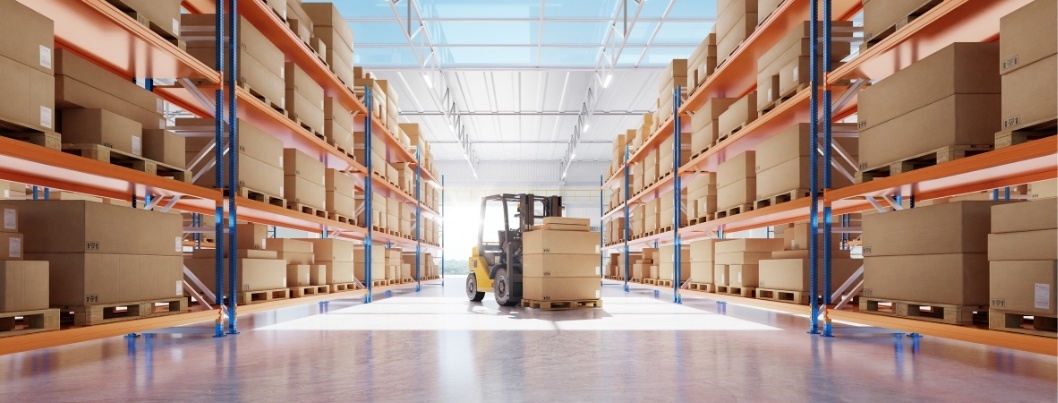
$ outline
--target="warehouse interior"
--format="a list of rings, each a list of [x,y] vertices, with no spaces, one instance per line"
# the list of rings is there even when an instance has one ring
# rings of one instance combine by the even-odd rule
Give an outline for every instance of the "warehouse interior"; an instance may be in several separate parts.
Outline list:
[[[0,401],[220,400],[483,401],[674,401],[1055,400],[1058,392],[1058,3],[1052,0],[39,0],[0,0],[0,89],[0,211],[0,376]]]

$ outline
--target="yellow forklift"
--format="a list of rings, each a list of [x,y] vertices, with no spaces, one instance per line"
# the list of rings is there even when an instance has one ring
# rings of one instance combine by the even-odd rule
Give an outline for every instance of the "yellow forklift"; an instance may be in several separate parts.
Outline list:
[[[562,217],[562,202],[560,196],[538,196],[531,194],[498,194],[483,198],[481,204],[477,246],[473,248],[468,264],[470,273],[467,278],[466,290],[469,301],[478,302],[484,298],[485,292],[491,290],[497,302],[504,306],[516,306],[522,301],[522,233],[531,230],[538,220],[547,217]],[[498,218],[498,213],[502,213],[502,225],[496,232],[496,237],[489,239],[485,239],[486,218],[492,220],[487,222],[494,225],[501,222]]]

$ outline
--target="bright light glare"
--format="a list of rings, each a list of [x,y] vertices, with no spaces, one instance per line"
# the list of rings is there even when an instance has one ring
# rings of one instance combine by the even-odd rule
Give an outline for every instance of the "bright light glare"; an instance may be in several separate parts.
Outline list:
[[[603,85],[604,88],[608,88],[612,80],[613,76],[613,74],[612,73],[608,73],[605,78]]]
[[[587,133],[588,132],[590,128],[590,124],[586,123],[585,124],[583,128],[583,132]]]
[[[649,298],[614,298],[606,300],[602,309],[549,312],[534,310],[498,309],[493,305],[471,304],[463,298],[432,298],[398,297],[337,310],[327,313],[272,325],[258,330],[342,330],[357,331],[378,330],[411,331],[472,330],[483,331],[597,331],[602,330],[625,331],[696,330],[730,331],[779,330],[773,327],[727,316],[710,313]]]
[[[423,71],[422,75],[427,86],[432,89],[433,87],[432,79],[430,77],[428,73],[424,72]]]

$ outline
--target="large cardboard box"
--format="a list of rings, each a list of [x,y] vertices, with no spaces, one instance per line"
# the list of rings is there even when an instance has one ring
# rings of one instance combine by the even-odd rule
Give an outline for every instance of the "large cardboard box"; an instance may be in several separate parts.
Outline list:
[[[713,283],[719,286],[727,286],[729,283],[729,266],[725,264],[714,264],[713,269]]]
[[[1058,16],[1058,3],[1050,0],[1037,0],[1005,16],[1000,18],[1000,36],[999,47],[1000,73],[1005,75],[1049,57],[1058,53],[1058,25],[1054,24]]]
[[[1052,229],[994,234],[988,234],[988,257],[990,261],[1020,261],[1043,260],[1058,260],[1058,229]]]
[[[696,241],[690,243],[689,251],[690,255],[690,260],[693,262],[712,262],[714,259],[714,244],[721,240],[713,239],[708,239],[704,240]]]
[[[350,154],[354,151],[353,132],[354,124],[352,112],[347,110],[337,98],[329,97],[324,98],[324,133],[329,143],[339,148],[343,151]]]
[[[690,264],[690,281],[695,283],[712,284],[713,282],[714,263],[710,261],[692,261]]]
[[[651,265],[650,263],[633,263],[632,265],[631,278],[638,279],[649,278],[650,273],[649,272]]]
[[[1058,304],[1056,304],[1056,282],[1058,275],[1058,261],[1052,260],[1040,261],[990,261],[990,268],[989,295],[991,308],[1027,313],[1035,313],[1053,316],[1058,312]]]
[[[274,259],[257,259],[241,258],[236,260],[237,274],[235,281],[237,289],[241,292],[258,291],[285,288],[287,287],[287,264],[284,260]],[[210,287],[216,284],[215,269],[215,263],[213,259],[184,259],[184,265],[190,270],[206,285]]]
[[[718,188],[726,186],[748,178],[756,177],[755,172],[756,152],[751,150],[739,154],[719,164],[716,175],[716,184]]]
[[[692,154],[696,154],[715,143],[719,136],[719,124],[718,119],[731,105],[739,100],[736,98],[711,98],[697,111],[691,119],[692,134],[691,141],[692,149]]]
[[[50,73],[44,73],[0,55],[0,89],[5,95],[0,101],[0,117],[39,130],[50,131],[55,129],[55,80]]]
[[[748,124],[757,119],[757,96],[756,91],[752,91],[729,106],[717,119],[717,132],[720,137],[726,136],[736,129],[740,128],[744,124]]]
[[[0,204],[0,222],[0,232],[18,232],[18,207],[11,205],[4,205]]]
[[[0,0],[0,7],[3,11],[0,15],[0,39],[0,56],[6,58],[50,76],[53,75],[54,22],[49,18],[15,0]]]
[[[523,259],[523,273],[525,277],[585,277],[598,275],[599,255],[595,254],[524,254]]]
[[[921,255],[942,254],[973,253],[985,254],[988,250],[988,239],[991,207],[1004,202],[984,201],[964,201],[966,202],[948,203],[878,214],[863,215],[862,252],[864,256]]]
[[[167,130],[161,129],[146,129],[141,131],[142,137],[142,154],[145,158],[178,168],[184,169],[186,165],[185,156],[186,151],[185,138]]]
[[[811,129],[809,124],[802,123],[793,125],[772,137],[762,142],[756,147],[754,160],[755,166],[755,172],[759,173],[763,171],[798,157],[807,157],[811,156],[810,147],[810,141]],[[858,141],[854,138],[833,138],[834,142],[855,157],[858,151]],[[855,131],[855,126],[848,124],[833,124],[833,131],[843,130]],[[823,142],[820,137],[819,145]]]
[[[289,287],[306,286],[311,285],[310,269],[314,267],[313,266],[301,264],[288,264],[286,274],[286,286]]]
[[[182,282],[183,278],[181,260],[181,256],[156,256],[129,254],[91,253],[36,253],[26,255],[31,260],[49,261],[49,306],[78,306],[122,302],[131,302],[183,296]],[[213,268],[213,260],[209,260],[211,269]]]
[[[239,84],[245,84],[256,93],[260,94],[270,102],[280,106],[285,105],[284,78],[287,73],[284,66],[285,55],[273,42],[244,18],[240,18],[238,25],[238,35],[240,54],[237,76]],[[187,43],[187,52],[212,68],[216,66],[215,14],[181,14],[181,36]]]
[[[774,166],[767,168],[756,173],[756,186],[754,200],[760,200],[799,190],[805,191],[811,189],[811,179],[810,175],[811,159],[807,156],[793,158]],[[822,175],[824,167],[830,166],[831,174],[831,185],[828,189],[836,189],[851,185],[853,180],[852,176],[853,172],[844,173],[831,165],[827,164],[820,158],[817,162],[817,171],[819,175],[819,187],[823,187]],[[802,195],[794,195],[795,198]]]
[[[587,277],[523,277],[523,299],[538,301],[559,301],[601,299],[601,283],[598,276],[591,276]]]
[[[860,132],[859,150],[860,170],[874,168],[954,145],[978,145],[994,143],[996,131],[1000,130],[1000,94],[956,94],[943,99]]]
[[[24,239],[23,234],[16,233],[5,232],[0,234],[0,260],[22,260],[24,253],[23,249]]]
[[[174,37],[179,37],[180,33],[181,4],[181,0],[121,0],[124,4],[132,9],[152,23],[152,29],[158,29]]]
[[[927,3],[919,0],[885,0],[883,1],[863,1],[863,28],[865,41],[871,41],[888,29],[894,27],[897,22],[923,6]]]
[[[280,168],[281,172],[284,165],[284,149],[282,141],[257,127],[248,121],[240,119],[237,124],[239,140],[238,148],[242,155],[247,155],[273,167]],[[214,139],[215,120],[211,119],[189,118],[178,118],[175,122],[177,127],[186,128],[183,133],[186,137],[186,152],[190,154],[198,153],[208,143]],[[246,171],[240,170],[240,174]]]
[[[729,277],[727,286],[740,288],[747,287],[757,287],[759,276],[759,264],[732,264],[728,266],[728,273]]]
[[[714,264],[735,265],[757,265],[761,260],[772,259],[772,252],[744,252],[739,252],[717,253],[714,257]]]
[[[1000,94],[1000,78],[995,66],[999,56],[999,45],[995,43],[955,43],[928,56],[871,86],[863,90],[859,95],[858,123],[861,129],[868,129],[879,126],[893,119],[923,108],[956,94]],[[892,102],[893,99],[901,99],[901,102]]]
[[[238,159],[239,172],[238,188],[245,188],[276,197],[285,197],[284,178],[282,169],[241,152]],[[215,188],[215,167],[211,167],[203,173],[195,183],[196,185],[209,188]]]
[[[236,258],[268,259],[277,259],[278,254],[276,251],[253,249],[236,249]],[[216,249],[196,249],[191,253],[192,258],[201,259],[212,258],[216,258]],[[224,255],[226,258],[230,256],[230,254],[225,252]]]
[[[321,280],[319,279],[311,279],[313,285],[334,284],[344,284],[356,281],[354,274],[354,267],[355,263],[351,261],[318,261],[317,264],[325,267],[325,278]],[[360,271],[363,271],[363,263],[360,263]]]
[[[714,240],[714,251],[717,255],[725,253],[748,252],[770,252],[778,250],[782,250],[782,240],[773,238],[742,238],[738,239],[723,239]]]
[[[371,245],[371,279],[376,280],[385,279],[386,250],[384,245]],[[367,281],[364,271],[366,260],[365,245],[357,245],[354,254],[354,262],[353,267],[356,278]]]
[[[137,121],[145,128],[152,129],[164,128],[165,122],[161,114],[164,110],[164,103],[159,96],[65,49],[59,49],[55,54],[55,106],[59,108],[98,108],[107,110]]]
[[[284,162],[283,167],[285,176],[296,176],[305,179],[309,182],[323,187],[326,183],[326,169],[323,163],[307,154],[295,149],[287,148],[283,150]]]
[[[182,254],[183,225],[181,215],[169,214],[85,201],[49,200],[12,201],[4,202],[16,206],[23,224],[21,228],[25,237],[25,253],[100,253],[178,256]]]
[[[717,191],[715,211],[722,211],[745,204],[751,204],[755,201],[756,191],[756,178],[752,177],[739,180],[731,184],[719,187]],[[700,212],[703,208],[699,205],[699,217],[703,216]],[[705,209],[706,211],[710,210],[707,205]]]
[[[284,191],[284,197],[288,203],[293,203],[300,204],[320,210],[326,210],[326,192],[324,186],[319,184],[314,183],[308,179],[300,176],[294,176],[286,175],[283,183]]]
[[[759,279],[758,286],[763,288],[792,291],[810,291],[810,260],[805,258],[797,259],[768,259],[759,261]],[[818,262],[818,282],[820,293],[830,294],[849,278],[864,263],[861,259],[833,258],[831,262],[832,281],[830,290],[822,290],[823,264],[821,258]]]
[[[322,87],[310,76],[294,62],[287,62],[285,66],[285,107],[289,117],[309,127],[317,133],[324,134],[324,92]]]
[[[350,262],[354,260],[354,253],[356,246],[353,242],[346,240],[334,238],[299,238],[298,240],[312,244],[312,252],[317,262],[322,261],[346,261]]]
[[[945,254],[888,256],[868,256],[864,258],[864,287],[862,296],[913,302],[966,305],[989,305],[989,263],[985,253],[955,253]]]
[[[349,25],[336,7],[330,3],[303,3],[303,7],[306,14],[313,22],[313,36],[320,39],[325,45],[327,50],[323,54],[327,63],[341,80],[352,86],[354,79],[352,66],[353,60],[354,35]],[[344,67],[340,69],[336,68],[336,64]]]
[[[305,10],[301,0],[286,0],[287,20],[289,26],[294,34],[306,44],[310,43],[311,37],[313,30],[313,22]]]
[[[62,139],[64,143],[83,144],[97,144],[142,157],[143,152],[142,139],[142,125],[137,122],[103,109],[91,108],[93,109],[66,109],[61,111],[61,117],[63,125]]]
[[[45,261],[13,260],[0,260],[0,312],[10,312],[39,310],[49,308],[49,262]]]
[[[1045,59],[1003,75],[1001,79],[1002,84],[1001,109],[1002,129],[1011,129],[1036,122],[1055,118],[1058,113],[1058,55],[1053,55]]]
[[[1058,199],[1050,198],[1048,199],[1039,199],[1027,202],[1019,202],[994,205],[991,210],[991,233],[994,234],[1051,229],[1058,228]]]
[[[783,230],[782,237],[785,250],[809,250],[809,239],[811,232],[811,226],[809,222],[798,222],[788,226]],[[835,250],[840,249],[841,243],[841,238],[840,234],[832,234],[830,250]],[[819,234],[818,238],[819,245],[817,249],[823,251],[823,236],[822,231],[823,225],[819,222]]]
[[[561,231],[546,230],[538,230],[523,233],[523,254],[596,254],[599,247],[599,234],[595,232]]]

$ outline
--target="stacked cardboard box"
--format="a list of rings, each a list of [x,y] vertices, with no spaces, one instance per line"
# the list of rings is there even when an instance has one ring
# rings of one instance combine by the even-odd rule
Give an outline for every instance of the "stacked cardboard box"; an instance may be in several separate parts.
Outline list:
[[[409,279],[413,281],[424,281],[429,279],[425,270],[427,263],[424,256],[420,258],[417,274],[416,258],[414,253],[402,253],[401,277]]]
[[[186,142],[185,138],[171,131],[162,129],[142,129],[142,154],[145,158],[177,168],[182,169],[186,168],[185,164]]]
[[[312,244],[313,258],[315,269],[310,272],[310,285],[330,285],[354,283],[357,279],[354,275],[354,251],[356,246],[353,242],[332,238],[303,238],[298,240]]]
[[[690,282],[700,284],[713,284],[714,266],[714,244],[718,241],[713,239],[707,239],[690,243],[690,252],[689,256],[690,264]]]
[[[727,109],[717,117],[716,124],[717,128],[716,132],[718,136],[716,141],[717,143],[730,137],[733,133],[743,129],[747,125],[755,120],[758,116],[756,108],[757,100],[757,91],[752,91],[729,105]]]
[[[238,151],[238,185],[239,189],[248,189],[275,197],[284,197],[284,152],[282,142],[244,120],[237,120],[237,129],[239,138]],[[197,156],[213,141],[213,128],[216,122],[212,119],[178,118],[175,125],[180,128],[185,128],[189,130],[180,134],[187,136],[185,157],[189,168],[200,169],[202,163],[193,165]],[[210,166],[194,184],[211,188],[215,186],[214,167]],[[206,156],[205,161],[211,161],[215,148],[210,148]]]
[[[314,243],[299,239],[273,238],[266,241],[265,249],[276,253],[276,259],[284,261],[286,270],[286,287],[294,287],[314,285],[322,285],[313,282],[314,277],[318,283],[326,274],[326,267],[317,264],[315,260]]]
[[[1031,183],[1027,185],[1027,193],[1030,199],[1051,198],[1058,197],[1058,180],[1054,179]]]
[[[1054,22],[1058,13],[1058,3],[1048,0],[1037,0],[1000,19],[1000,66],[1002,90],[1001,101],[1002,130],[1007,131],[1047,121],[1053,121],[1058,113],[1058,31]],[[1015,141],[1008,132],[997,133],[996,147],[1008,146]]]
[[[688,59],[687,72],[686,93],[690,94],[702,84],[703,84],[716,68],[717,64],[717,50],[716,43],[717,39],[715,31],[709,33],[703,41],[698,46]]]
[[[674,92],[677,86],[681,86],[681,96],[688,91],[684,85],[687,81],[688,67],[687,59],[673,59],[662,74],[659,80],[659,94],[653,121],[660,125],[672,117],[674,101]]]
[[[670,136],[661,142],[658,151],[657,176],[662,177],[673,172],[674,168],[675,148],[675,136]],[[680,155],[679,165],[681,166],[690,161],[692,144],[690,132],[683,132],[680,136]]]
[[[714,281],[717,287],[726,287],[728,293],[738,293],[749,297],[748,290],[758,287],[760,261],[770,259],[773,251],[782,251],[783,241],[779,239],[734,239],[732,240],[717,240],[714,244]]]
[[[654,265],[656,261],[656,256],[658,252],[658,248],[644,248],[640,251],[641,257],[638,261],[632,261],[631,279],[637,280],[639,282],[643,282],[643,280],[656,278],[656,276],[651,276],[651,269]]]
[[[398,137],[400,130],[398,121],[399,115],[398,100],[396,90],[394,87],[390,87],[387,80],[379,80],[378,82],[379,86],[385,93],[386,104],[384,105],[385,109],[385,118],[386,126],[391,136]]]
[[[646,230],[645,229],[647,212],[647,208],[646,204],[639,204],[631,208],[632,212],[631,217],[632,221],[631,226],[632,236],[637,238],[645,234]]]
[[[398,188],[411,195],[415,195],[415,171],[413,163],[401,162],[397,163],[391,164],[396,173],[396,177],[394,180],[397,184]]]
[[[669,192],[662,195],[658,200],[658,227],[659,231],[679,227],[684,227],[688,225],[687,214],[687,209],[681,206],[686,205],[688,188],[681,189],[679,204],[681,205],[679,221],[674,227],[674,206],[676,196],[674,192]]]
[[[56,82],[54,74],[58,74],[59,65],[55,65],[53,70],[52,56],[54,47],[54,24],[52,20],[13,0],[4,0],[0,4],[4,12],[0,14],[0,27],[5,38],[11,38],[0,45],[0,68],[4,73],[0,78],[0,87],[4,92],[4,98],[0,105],[0,118],[16,125],[47,132],[55,131],[55,118],[53,114],[55,108]],[[58,148],[59,139],[51,134],[51,148]]]
[[[607,239],[612,242],[623,242],[625,239],[625,232],[626,222],[625,217],[615,217],[607,224],[611,225],[611,230],[610,237]]]
[[[864,281],[863,296],[888,300],[968,306],[984,306],[988,304],[989,291],[988,243],[992,207],[1002,202],[982,201],[967,201],[929,206],[884,213],[865,215],[863,221],[862,249],[864,258]]]
[[[881,1],[863,0],[863,25],[864,41],[868,43],[874,43],[889,35],[904,22],[905,17],[921,15],[930,9],[936,2],[925,2],[917,0],[887,0]]]
[[[371,245],[370,278],[365,274],[366,258],[365,245],[356,245],[353,255],[354,278],[361,279],[366,282],[369,280],[377,285],[387,283],[386,278],[386,263],[387,258],[385,245]]]
[[[990,328],[1021,330],[1021,324],[1024,316],[1035,316],[1034,328],[1038,330],[1049,330],[1054,338],[1056,316],[1058,309],[1056,302],[1056,274],[1058,270],[1058,254],[1055,247],[1058,243],[1058,199],[1049,198],[1020,203],[1013,203],[993,206],[991,212],[991,233],[988,237],[988,258],[990,267],[989,282],[990,311],[989,316]]]
[[[244,18],[240,18],[238,26],[239,58],[237,76],[239,84],[247,87],[271,105],[282,108],[285,104],[284,82],[285,74],[290,74],[288,70],[284,71],[284,53],[263,34]],[[187,52],[210,67],[216,67],[216,27],[214,14],[181,14],[181,35],[187,42]]]
[[[794,125],[760,144],[756,149],[755,164],[756,187],[754,200],[768,200],[774,196],[792,193],[790,200],[804,196],[811,187],[810,179],[811,156],[815,150],[810,149],[811,124],[802,123]],[[821,157],[817,159],[817,168],[820,189],[823,187],[823,169],[828,167],[831,171],[831,190],[851,185],[855,167],[849,166],[843,172],[824,161]],[[854,161],[858,150],[857,138],[839,137],[832,140],[848,152]],[[852,125],[835,124],[835,130],[842,129],[855,130]]]
[[[425,272],[426,277],[430,279],[439,278],[440,276],[440,272],[432,254],[428,253],[424,253],[422,258],[424,263]]]
[[[686,204],[689,217],[693,220],[697,220],[702,221],[708,218],[716,212],[717,202],[717,189],[716,174],[712,172],[699,172],[685,182],[687,185],[687,198]]]
[[[161,31],[163,37],[170,38],[180,38],[181,0],[122,0],[124,6],[134,11],[138,17],[146,20],[150,25],[153,31]]]
[[[644,189],[655,183],[659,178],[658,164],[659,158],[658,148],[653,148],[645,153],[645,158],[640,163],[643,167],[643,179],[642,181]]]
[[[757,21],[758,26],[762,24],[779,6],[784,0],[758,0],[757,13],[758,18]]]
[[[718,17],[715,26],[717,41],[717,64],[721,65],[735,50],[740,44],[752,34],[756,27],[758,18],[757,13],[758,0],[719,0],[718,5]]]
[[[1000,126],[1000,77],[996,68],[999,58],[999,45],[995,43],[956,43],[940,50],[862,91],[859,95],[859,125],[860,129],[859,154],[861,171],[872,169],[944,148],[959,145],[991,145]]]
[[[78,306],[182,297],[182,221],[180,215],[160,213],[86,201],[29,201],[7,201],[16,208],[24,238],[23,246],[25,259],[49,261],[49,304],[53,306]],[[0,259],[12,258],[10,247],[3,249]],[[10,233],[1,234],[7,246],[12,246]]]
[[[286,0],[287,18],[287,23],[291,30],[301,41],[307,45],[311,44],[312,34],[314,29],[312,20],[304,8],[301,0]]]
[[[631,279],[633,274],[632,265],[642,262],[643,254],[640,252],[628,252],[628,267],[625,263],[625,256],[624,252],[621,252],[616,263],[617,266],[615,276],[621,279],[625,279],[626,278]]]
[[[653,113],[645,113],[643,116],[643,120],[637,129],[635,129],[635,134],[632,141],[630,143],[630,153],[637,151],[654,132],[657,124],[661,122],[655,121]],[[628,142],[627,135],[626,136],[626,142]]]
[[[566,301],[599,299],[601,295],[601,285],[598,272],[599,268],[599,233],[587,231],[535,230],[523,233],[523,299],[534,301]],[[561,219],[545,219],[544,224],[582,225],[586,228],[590,220],[583,219],[559,218]]]
[[[0,205],[0,264],[0,313],[41,310],[49,308],[49,262],[42,260],[23,260],[23,235],[19,231],[19,216],[18,207],[14,205]],[[4,324],[0,324],[0,330],[5,330]]]
[[[285,107],[288,116],[302,126],[319,135],[325,135],[324,124],[325,119],[324,108],[324,92],[322,87],[309,75],[294,62],[286,62],[285,67]]]
[[[327,168],[325,175],[325,204],[327,211],[333,215],[336,214],[345,217],[350,220],[355,220],[356,213],[355,192],[355,184],[352,177],[338,170],[331,168]]]
[[[810,35],[811,23],[807,21],[797,25],[779,42],[760,57],[758,63],[756,109],[762,113],[766,110],[770,110],[776,100],[791,96],[810,82],[811,66]],[[852,21],[832,21],[832,25],[831,62],[831,69],[839,67],[840,61],[851,53]],[[816,59],[820,80],[823,76],[821,56]],[[819,22],[817,28],[821,35],[823,22]]]
[[[659,216],[661,212],[660,200],[658,197],[647,202],[646,204],[644,220],[644,233],[656,233],[659,228]]]
[[[738,100],[734,98],[711,98],[692,116],[691,123],[692,130],[691,141],[691,151],[692,155],[697,155],[709,148],[718,141],[719,135],[719,124],[718,119],[730,106]]]
[[[641,192],[645,187],[645,165],[642,161],[638,163],[634,163],[630,168],[631,195],[635,195]],[[628,200],[626,198],[622,200]]]
[[[661,280],[673,281],[675,277],[675,256],[676,250],[674,245],[664,245],[659,248],[658,278]],[[691,262],[690,247],[683,247],[680,251],[680,276],[678,283],[682,284],[688,280],[691,276],[690,262]]]
[[[367,158],[371,157],[371,171],[376,174],[386,177],[388,164],[385,156],[387,152],[387,144],[379,134],[373,133],[371,137],[372,147],[372,151],[370,156],[365,155],[366,141],[365,133],[357,131],[353,133],[354,153],[354,158],[367,168],[368,163]]]
[[[74,109],[64,109],[60,111],[61,126],[63,130],[62,141],[72,144],[99,144],[120,151],[142,157],[142,136],[143,126],[137,122],[103,109],[93,108],[76,108]]]
[[[275,14],[279,16],[281,20],[286,21],[287,19],[287,0],[263,0],[263,2],[271,8]]]
[[[751,150],[741,153],[719,165],[716,173],[717,185],[717,212],[723,212],[736,208],[741,207],[740,213],[750,209],[755,198],[756,194],[755,152]]]
[[[612,155],[610,168],[608,177],[613,175],[622,165],[625,160],[626,148],[627,148],[626,135],[622,133],[616,136],[612,145]]]
[[[292,208],[302,212],[303,206],[318,210],[324,211],[328,208],[325,203],[326,197],[326,172],[323,163],[296,149],[287,148],[283,150],[284,160],[284,181],[285,197]]]
[[[385,252],[385,278],[392,284],[400,283],[403,279],[402,262],[401,254],[402,250],[399,248],[388,248]]]
[[[353,53],[354,37],[351,28],[339,11],[332,3],[304,3],[303,8],[313,24],[313,37],[323,43],[325,50],[322,54],[324,60],[339,79],[348,85],[353,85]]]
[[[800,222],[776,229],[782,229],[783,250],[773,252],[770,259],[759,261],[759,287],[771,292],[775,291],[806,292],[810,290],[810,251],[808,245],[810,233],[810,223]],[[835,234],[830,245],[831,253],[832,282],[829,290],[822,289],[823,241],[821,234],[818,239],[819,243],[817,259],[819,267],[819,295],[830,294],[852,275],[864,262],[859,259],[853,259],[848,250],[841,250],[841,237]],[[808,304],[810,296],[806,295],[800,299],[785,299],[773,294],[768,298],[758,291],[758,298],[788,300],[793,303]]]
[[[386,121],[386,112],[388,112],[388,104],[386,100],[386,94],[379,85],[384,81],[375,79],[365,72],[359,67],[354,67],[354,91],[361,97],[363,102],[367,103],[366,93],[369,89],[371,93],[370,102],[370,113],[382,122]]]
[[[354,148],[353,135],[354,121],[352,113],[344,107],[338,99],[331,97],[324,98],[324,134],[329,144],[350,155],[353,154]]]
[[[393,232],[400,232],[401,228],[401,221],[403,205],[400,199],[394,198],[388,198],[387,201],[386,214],[387,212],[386,221],[386,230]]]
[[[399,227],[399,234],[405,237],[414,239],[416,234],[414,232],[416,209],[415,205],[403,204],[400,204],[400,212],[398,217]],[[427,221],[424,217],[421,221]]]

